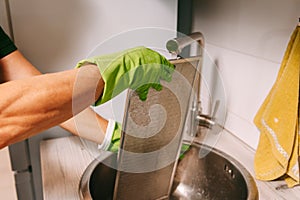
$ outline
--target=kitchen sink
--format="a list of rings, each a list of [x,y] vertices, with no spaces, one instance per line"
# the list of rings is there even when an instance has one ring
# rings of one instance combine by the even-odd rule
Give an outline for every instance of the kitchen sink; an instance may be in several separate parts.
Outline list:
[[[221,151],[199,143],[193,143],[178,162],[172,187],[171,194],[169,199],[174,200],[227,200],[241,200],[245,199],[250,200],[258,199],[258,191],[254,179],[250,174],[240,163],[230,156]],[[96,159],[88,166],[83,175],[80,183],[79,192],[81,199],[107,200],[113,198],[113,193],[116,174],[116,170],[108,166],[115,166],[116,162],[116,154],[106,153],[102,158]],[[143,199],[148,199],[144,197]]]

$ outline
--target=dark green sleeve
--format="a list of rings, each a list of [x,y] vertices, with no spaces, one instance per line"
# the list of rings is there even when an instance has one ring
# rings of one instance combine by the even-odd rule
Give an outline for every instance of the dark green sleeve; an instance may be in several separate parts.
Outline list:
[[[0,27],[0,59],[14,51],[18,49],[17,48],[15,45],[8,36],[3,30],[1,26]]]

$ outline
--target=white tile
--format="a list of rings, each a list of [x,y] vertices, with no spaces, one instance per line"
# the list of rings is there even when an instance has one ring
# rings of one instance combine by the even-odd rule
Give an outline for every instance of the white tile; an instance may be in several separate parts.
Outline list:
[[[194,2],[193,31],[200,31],[204,34],[207,53],[211,60],[211,63],[216,63],[221,73],[226,93],[227,99],[228,117],[225,126],[229,131],[235,134],[247,143],[252,147],[256,147],[258,141],[259,133],[253,123],[253,119],[275,81],[281,62],[284,53],[291,35],[298,22],[300,2],[299,0],[288,0],[284,1],[276,0],[262,0],[258,1],[236,0],[199,0]]]
[[[253,122],[254,117],[259,108],[273,85],[277,75],[281,63],[275,63],[262,59],[226,49],[206,43],[206,54],[205,59],[210,59],[210,62],[204,62],[203,68],[207,69],[212,67],[211,65],[217,64],[225,91],[226,99],[221,99],[222,101],[226,101],[226,105],[228,112],[227,120],[225,126],[230,131],[245,141],[254,148],[257,146],[259,134]],[[219,81],[212,75],[212,81],[209,81],[209,89],[217,91],[220,91],[220,88],[216,88],[214,84]],[[208,79],[207,73],[201,78]]]
[[[202,31],[206,39],[209,43],[245,53],[258,57],[277,62],[280,62],[284,52],[284,48],[287,44],[289,37],[296,26],[298,22],[300,2],[299,0],[288,0],[284,1],[278,0],[261,0],[257,1],[239,0],[200,0],[195,1],[194,12],[193,31]]]

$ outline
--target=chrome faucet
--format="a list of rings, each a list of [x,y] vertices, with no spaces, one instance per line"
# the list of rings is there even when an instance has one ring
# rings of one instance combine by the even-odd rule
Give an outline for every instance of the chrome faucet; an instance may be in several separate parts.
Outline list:
[[[219,106],[220,102],[220,100],[216,101],[213,111],[212,115],[204,114],[202,112],[200,97],[200,85],[201,81],[200,76],[200,72],[196,72],[196,80],[198,80],[197,87],[197,91],[196,98],[194,98],[191,104],[190,115],[190,136],[196,136],[197,131],[199,126],[204,127],[210,129],[216,124],[216,116],[215,116]],[[202,66],[202,62],[204,53],[204,37],[202,33],[200,32],[196,32],[189,35],[172,39],[167,42],[166,47],[170,53],[175,54],[178,56],[180,54],[184,47],[190,45],[196,41],[198,42],[200,51],[200,55],[199,56],[201,57],[199,65]]]

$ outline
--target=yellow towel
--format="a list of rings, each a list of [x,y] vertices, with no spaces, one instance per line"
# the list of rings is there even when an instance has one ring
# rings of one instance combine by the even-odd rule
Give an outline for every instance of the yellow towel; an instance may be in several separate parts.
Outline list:
[[[299,151],[298,117],[299,84],[300,52],[300,27],[297,26],[291,37],[284,56],[276,81],[267,97],[255,117],[254,122],[260,131],[260,138],[258,147],[255,156],[254,165],[256,178],[262,180],[273,180],[283,176],[288,186],[292,187],[299,184],[299,165],[298,161]]]

